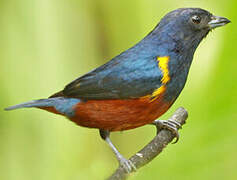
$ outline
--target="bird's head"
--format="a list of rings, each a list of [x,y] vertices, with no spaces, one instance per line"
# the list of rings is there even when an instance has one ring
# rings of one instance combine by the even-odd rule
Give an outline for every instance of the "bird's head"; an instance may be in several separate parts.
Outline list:
[[[173,11],[164,16],[158,25],[155,29],[154,32],[159,34],[161,39],[166,38],[170,38],[177,41],[182,41],[188,49],[191,46],[197,46],[200,42],[208,33],[210,31],[215,28],[220,27],[230,22],[231,21],[226,18],[212,15],[211,13],[205,10],[198,8],[181,8]]]

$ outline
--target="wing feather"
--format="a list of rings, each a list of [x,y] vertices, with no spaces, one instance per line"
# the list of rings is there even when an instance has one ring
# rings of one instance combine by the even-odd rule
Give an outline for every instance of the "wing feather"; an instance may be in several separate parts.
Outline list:
[[[156,57],[152,57],[144,59],[133,59],[135,58],[129,60],[126,58],[117,57],[109,62],[77,79],[72,82],[65,87],[64,90],[57,93],[50,97],[63,96],[70,97],[79,98],[87,100],[92,99],[126,99],[137,98],[148,95],[153,93],[153,91],[161,86],[162,72],[158,66]]]

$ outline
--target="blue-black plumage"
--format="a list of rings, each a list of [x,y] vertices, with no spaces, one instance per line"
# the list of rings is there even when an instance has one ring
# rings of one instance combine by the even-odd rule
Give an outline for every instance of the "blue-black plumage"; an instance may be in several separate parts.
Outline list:
[[[171,57],[168,63],[169,73],[172,78],[169,84],[176,83],[180,83],[172,88],[172,85],[167,86],[173,89],[169,91],[174,93],[174,97],[169,98],[173,98],[179,94],[184,86],[193,57],[195,50],[201,41],[208,33],[213,28],[210,24],[215,16],[205,10],[198,8],[181,8],[168,13],[153,30],[147,36],[134,46],[117,56],[107,63],[87,74],[75,80],[66,86],[64,90],[58,94],[70,97],[75,97],[85,99],[123,99],[138,98],[150,94],[162,85],[160,81],[163,76],[161,69],[157,66],[157,57],[167,56]],[[195,20],[196,16],[201,19],[200,23]],[[222,22],[228,23],[230,21],[222,18]]]
[[[153,30],[147,36],[134,46],[114,58],[110,61],[103,65],[68,84],[63,90],[49,97],[51,98],[32,101],[7,108],[9,110],[27,107],[35,107],[43,109],[59,114],[64,115],[74,122],[81,126],[99,129],[101,137],[108,142],[115,153],[120,164],[124,166],[127,171],[130,171],[134,166],[120,154],[112,144],[109,138],[109,132],[131,129],[151,123],[167,111],[176,100],[185,85],[192,60],[195,51],[202,39],[213,29],[224,25],[230,22],[227,18],[215,16],[205,10],[198,8],[181,8],[168,13]],[[176,124],[173,126],[164,125],[162,126],[170,129],[177,134]]]

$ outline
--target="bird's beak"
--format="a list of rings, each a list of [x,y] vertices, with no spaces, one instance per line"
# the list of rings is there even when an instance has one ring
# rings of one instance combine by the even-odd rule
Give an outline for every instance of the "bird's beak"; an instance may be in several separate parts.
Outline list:
[[[222,17],[216,16],[213,15],[210,22],[208,24],[210,28],[211,29],[212,29],[223,26],[231,22],[231,21],[226,18]]]

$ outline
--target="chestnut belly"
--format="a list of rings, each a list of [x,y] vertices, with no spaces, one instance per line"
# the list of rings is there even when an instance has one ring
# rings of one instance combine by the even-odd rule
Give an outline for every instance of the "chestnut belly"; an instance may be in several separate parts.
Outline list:
[[[112,131],[119,131],[131,129],[148,124],[152,122],[166,112],[172,104],[174,102],[166,102],[160,98],[154,101],[150,101],[144,97],[139,99],[119,100],[91,100],[84,102],[78,103],[75,107],[75,115],[69,119],[79,125],[84,127],[95,128]]]

